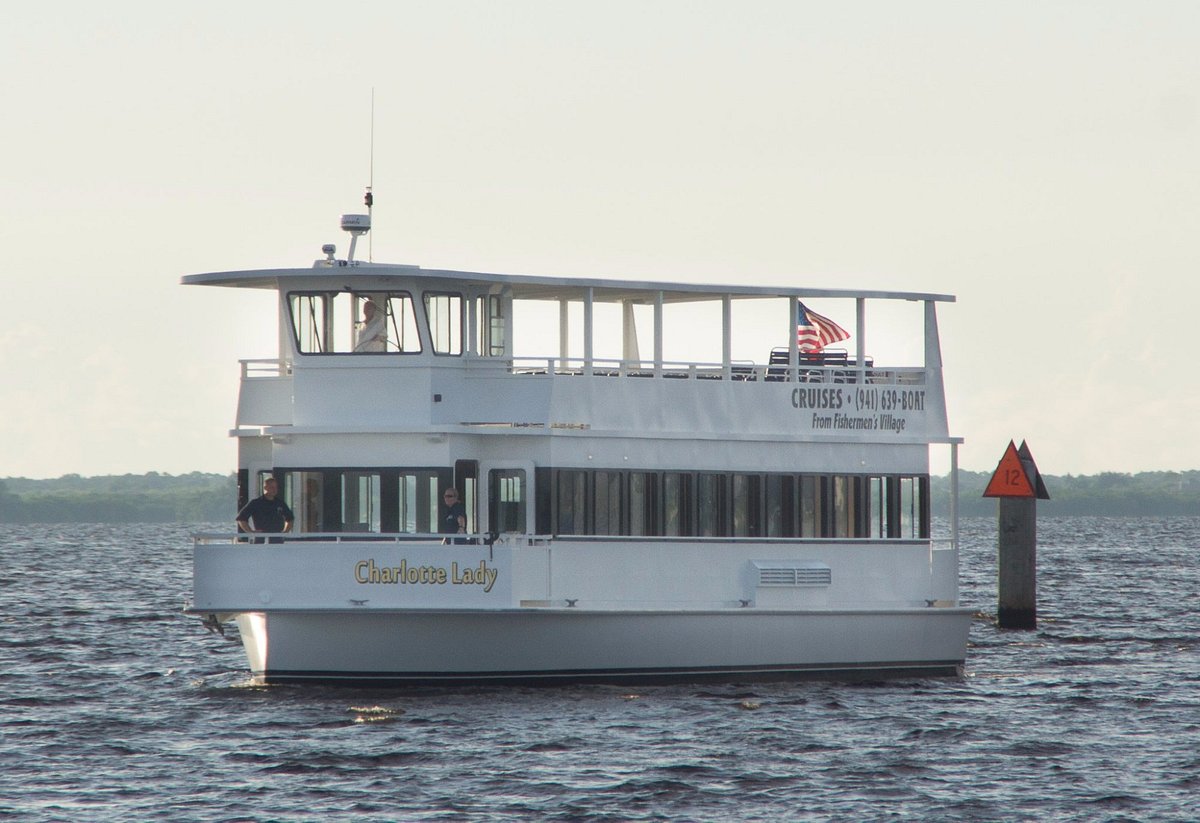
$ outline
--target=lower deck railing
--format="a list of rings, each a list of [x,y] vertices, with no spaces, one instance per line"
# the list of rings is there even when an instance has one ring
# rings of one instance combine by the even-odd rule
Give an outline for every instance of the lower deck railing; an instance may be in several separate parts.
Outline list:
[[[867,545],[892,546],[930,545],[933,550],[953,549],[953,541],[949,539],[834,537],[735,537],[600,535],[545,535],[513,534],[494,535],[481,533],[466,534],[350,532],[312,533],[238,533],[206,532],[193,535],[194,542],[198,545],[239,543],[250,544],[279,544],[320,542],[341,543],[443,543],[447,545],[474,545],[541,546],[561,542],[588,543],[732,544],[739,545],[761,544],[780,545]]]

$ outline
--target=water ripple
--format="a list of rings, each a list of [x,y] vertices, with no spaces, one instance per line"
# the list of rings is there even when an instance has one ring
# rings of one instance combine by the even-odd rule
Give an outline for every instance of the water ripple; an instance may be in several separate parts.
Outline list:
[[[1082,519],[1039,522],[1039,631],[1014,633],[995,627],[995,522],[964,520],[964,598],[979,611],[971,629],[968,672],[957,680],[620,688],[353,690],[322,687],[259,687],[249,684],[238,638],[210,635],[178,613],[190,589],[190,526],[5,526],[0,539],[0,815],[23,820],[484,820],[657,821],[694,820],[1190,820],[1200,818],[1200,627],[1193,601],[1200,588],[1200,518]]]

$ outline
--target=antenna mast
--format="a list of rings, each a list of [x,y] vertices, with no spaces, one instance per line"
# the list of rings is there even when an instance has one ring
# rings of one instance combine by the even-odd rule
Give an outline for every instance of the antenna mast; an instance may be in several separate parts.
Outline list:
[[[374,155],[374,136],[375,106],[374,102],[375,90],[372,86],[371,93],[370,124],[370,148],[369,171],[369,181],[364,199],[368,212],[368,219],[371,215],[373,204],[373,177]],[[368,238],[368,261],[373,263],[373,235]]]

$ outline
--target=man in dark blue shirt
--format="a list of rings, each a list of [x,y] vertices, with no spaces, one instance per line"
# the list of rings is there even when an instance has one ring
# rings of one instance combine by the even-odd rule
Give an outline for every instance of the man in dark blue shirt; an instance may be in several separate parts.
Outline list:
[[[269,476],[264,482],[264,494],[252,500],[237,513],[236,522],[242,532],[261,532],[284,533],[291,531],[294,519],[293,511],[278,497],[278,484],[275,478]]]
[[[443,494],[444,507],[440,523],[439,532],[446,534],[460,534],[466,532],[466,512],[465,507],[458,497],[457,489],[453,487],[448,487]],[[465,544],[467,539],[457,538],[453,540],[455,544]],[[451,538],[444,538],[443,542],[448,543]]]

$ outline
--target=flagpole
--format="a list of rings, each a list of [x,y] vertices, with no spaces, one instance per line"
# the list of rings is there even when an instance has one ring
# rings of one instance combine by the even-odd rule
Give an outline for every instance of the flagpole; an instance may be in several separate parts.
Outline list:
[[[790,298],[789,347],[787,381],[795,383],[798,379],[798,342],[799,308],[800,303],[798,298]]]

